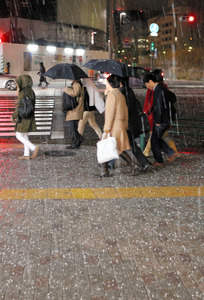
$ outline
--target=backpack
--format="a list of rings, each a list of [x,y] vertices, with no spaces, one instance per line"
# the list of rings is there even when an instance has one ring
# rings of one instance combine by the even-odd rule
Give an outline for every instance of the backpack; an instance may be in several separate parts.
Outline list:
[[[34,106],[32,101],[28,96],[24,96],[21,101],[19,108],[19,110],[18,115],[20,119],[29,119],[34,113]]]
[[[175,93],[169,90],[168,89],[169,98],[169,102],[170,100],[172,104],[175,104],[177,102],[177,98],[175,94]]]
[[[177,111],[174,104],[177,102],[177,98],[174,92],[173,92],[169,90],[168,91],[168,98],[169,102],[170,116],[170,120],[172,121],[176,121],[176,117]]]

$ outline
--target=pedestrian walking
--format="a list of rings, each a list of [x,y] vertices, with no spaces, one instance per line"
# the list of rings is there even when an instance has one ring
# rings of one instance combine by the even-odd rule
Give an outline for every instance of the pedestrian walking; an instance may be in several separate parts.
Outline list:
[[[78,130],[78,131],[83,137],[84,129],[84,128],[87,122],[89,122],[90,127],[91,126],[98,136],[99,140],[102,136],[102,132],[95,120],[95,112],[96,108],[95,105],[90,105],[90,100],[89,102],[90,97],[87,89],[84,86],[84,106],[83,119],[79,121]]]
[[[71,141],[70,145],[65,148],[70,149],[78,149],[83,141],[84,141],[84,139],[80,133],[78,131],[78,126],[79,120],[83,119],[84,105],[84,87],[80,79],[79,80],[75,80],[72,82],[70,87],[65,87],[63,91],[72,97],[76,97],[77,103],[78,103],[76,107],[71,110],[67,110],[65,117],[65,126],[68,130],[70,139]]]
[[[128,129],[127,131],[131,147],[131,150],[138,162],[140,166],[140,171],[147,171],[150,165],[150,163],[146,157],[144,155],[141,150],[138,146],[136,142],[136,140],[140,135],[140,114],[142,110],[141,107],[139,100],[136,97],[132,89],[130,88],[129,83],[129,78],[127,77],[123,77],[125,78],[120,78],[120,89],[121,93],[125,96],[128,109]]]
[[[168,145],[162,138],[165,131],[169,129],[170,125],[169,103],[168,96],[168,91],[165,86],[161,83],[157,82],[156,77],[152,72],[144,76],[144,82],[147,88],[153,91],[153,128],[151,140],[151,144],[154,158],[155,158],[154,166],[162,166],[164,162],[161,151],[165,152],[168,156],[168,161],[172,161],[177,158],[177,153],[171,148]]]
[[[6,66],[4,69],[4,73],[6,74],[10,74],[10,62],[8,62],[7,61]]]
[[[40,71],[36,74],[39,74],[40,77],[38,86],[42,86],[42,83],[45,82],[46,86],[46,88],[49,84],[47,81],[45,76],[44,75],[45,71],[46,72],[43,62],[40,62]]]
[[[148,89],[147,90],[143,110],[143,112],[147,114],[148,119],[150,126],[150,135],[145,148],[143,152],[144,155],[148,157],[151,149],[151,137],[153,126],[153,91]],[[171,148],[180,156],[174,141],[170,138],[168,131],[169,130],[166,130],[163,135],[162,138],[169,146]],[[156,69],[151,72],[155,75],[156,79],[157,82],[161,82],[165,87],[168,91],[169,90],[168,86],[164,83],[163,79],[162,70],[160,69]]]
[[[132,159],[126,151],[130,149],[129,139],[127,134],[128,124],[128,110],[125,97],[119,90],[120,80],[118,76],[112,74],[107,78],[106,91],[107,89],[106,95],[107,93],[105,108],[105,122],[103,130],[104,132],[109,133],[116,138],[118,154],[125,160],[130,164],[134,164]],[[109,177],[108,162],[106,162],[101,165],[101,172],[99,177]]]
[[[38,156],[39,146],[34,145],[29,139],[28,137],[28,133],[36,131],[36,125],[34,113],[35,103],[35,98],[36,100],[35,94],[32,88],[33,84],[33,82],[32,78],[28,75],[22,75],[18,77],[17,76],[16,82],[17,88],[18,102],[15,110],[13,114],[12,115],[12,121],[16,123],[15,125],[16,137],[24,146],[24,155],[19,157],[19,159],[25,159],[27,160],[31,158],[34,159]],[[32,104],[33,110],[28,118],[24,118],[20,116],[20,111],[23,105],[23,101],[25,100],[25,96],[26,96],[31,100]],[[32,153],[31,157],[30,155],[30,150]]]

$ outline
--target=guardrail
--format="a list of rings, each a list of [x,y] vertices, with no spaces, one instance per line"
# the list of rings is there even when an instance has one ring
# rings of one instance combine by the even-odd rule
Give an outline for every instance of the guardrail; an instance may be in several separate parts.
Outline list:
[[[204,136],[204,125],[202,125],[192,124],[192,122],[204,122],[204,119],[202,118],[190,118],[180,117],[179,119],[178,117],[178,122],[174,124],[171,125],[173,128],[169,132],[173,134],[182,135],[195,135]],[[180,126],[182,129],[186,128],[187,130],[185,131],[180,131]],[[194,129],[199,129],[199,130],[198,132],[192,131]],[[190,131],[187,129],[193,129]],[[201,131],[200,130],[201,129],[203,129],[203,132]],[[173,129],[174,128],[176,128],[176,130]],[[187,120],[188,123],[186,123]],[[189,124],[190,121],[191,124]]]

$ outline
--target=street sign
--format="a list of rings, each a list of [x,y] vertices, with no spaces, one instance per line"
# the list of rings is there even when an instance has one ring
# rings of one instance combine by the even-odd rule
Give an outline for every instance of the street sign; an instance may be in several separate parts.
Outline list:
[[[158,33],[151,32],[150,35],[150,36],[154,36],[157,37],[158,35]]]
[[[131,44],[129,43],[123,43],[123,48],[131,48]]]
[[[126,43],[130,43],[130,38],[126,36],[124,39],[125,44]]]
[[[154,23],[153,23],[151,24],[150,24],[149,28],[151,33],[158,33],[159,29],[159,28],[158,24]]]

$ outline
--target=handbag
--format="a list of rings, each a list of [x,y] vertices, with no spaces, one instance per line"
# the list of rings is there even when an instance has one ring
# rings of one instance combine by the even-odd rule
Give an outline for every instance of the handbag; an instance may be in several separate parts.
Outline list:
[[[115,137],[111,137],[110,134],[111,133],[103,133],[102,138],[98,143],[97,141],[97,157],[98,163],[103,164],[101,163],[107,162],[114,159],[118,159],[119,157],[117,149],[117,142]],[[107,138],[104,137],[107,135]]]
[[[78,105],[78,102],[76,97],[72,97],[66,93],[64,91],[63,93],[63,112],[64,112],[75,109]]]

